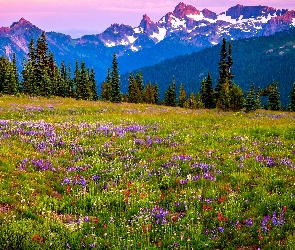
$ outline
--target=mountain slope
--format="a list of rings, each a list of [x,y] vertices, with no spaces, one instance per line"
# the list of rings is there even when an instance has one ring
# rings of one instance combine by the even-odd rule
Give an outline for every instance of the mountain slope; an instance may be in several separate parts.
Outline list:
[[[288,97],[295,79],[295,29],[290,30],[281,32],[271,36],[243,39],[237,41],[233,41],[233,56],[234,64],[232,70],[235,76],[234,81],[246,91],[250,89],[252,83],[263,88],[274,81],[278,81],[281,94],[281,100],[286,107],[289,99]],[[176,57],[172,59],[166,60],[154,66],[138,69],[142,72],[145,82],[158,82],[162,98],[169,84],[170,84],[173,75],[178,86],[183,83],[188,95],[191,92],[199,92],[202,79],[207,76],[208,71],[210,70],[215,86],[219,75],[218,70],[219,54],[221,47],[218,45],[189,55]],[[128,79],[128,74],[122,75],[122,85],[123,91],[127,91]]]

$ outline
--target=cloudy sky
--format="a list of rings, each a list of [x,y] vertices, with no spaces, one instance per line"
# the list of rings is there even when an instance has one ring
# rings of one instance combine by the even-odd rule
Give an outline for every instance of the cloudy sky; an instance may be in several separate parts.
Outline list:
[[[62,31],[74,29],[81,30],[88,30],[92,32],[99,31],[103,31],[113,23],[123,23],[134,27],[138,26],[142,18],[143,14],[147,14],[153,21],[157,21],[169,11],[173,11],[175,6],[181,1],[179,0],[162,1],[156,0],[79,0],[0,0],[0,26],[9,26],[16,21],[23,17],[43,30],[48,31]],[[185,0],[184,3],[193,5],[200,10],[207,8],[218,13],[225,11],[229,8],[237,4],[247,5],[265,5],[281,9],[284,8],[295,10],[295,0]]]

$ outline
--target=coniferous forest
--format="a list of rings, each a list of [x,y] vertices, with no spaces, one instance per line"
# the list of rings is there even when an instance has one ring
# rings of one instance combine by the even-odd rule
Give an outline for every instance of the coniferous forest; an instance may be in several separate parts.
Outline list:
[[[171,82],[166,90],[164,90],[164,98],[160,99],[160,89],[158,83],[147,82],[145,86],[142,71],[134,73],[130,71],[128,79],[128,90],[125,94],[121,92],[121,84],[119,68],[116,54],[113,55],[112,68],[108,69],[106,78],[101,87],[101,93],[99,97],[97,87],[94,69],[88,69],[83,60],[79,65],[78,59],[73,70],[70,65],[63,61],[60,66],[57,65],[53,54],[48,48],[44,31],[35,44],[32,39],[29,45],[29,52],[23,63],[23,70],[19,73],[16,62],[15,53],[11,62],[5,57],[0,57],[0,93],[11,95],[15,95],[22,94],[32,96],[43,96],[48,97],[57,96],[96,101],[100,99],[104,101],[117,102],[160,104],[168,106],[176,106],[193,109],[202,108],[218,108],[224,110],[240,110],[244,108],[247,112],[261,108],[262,103],[261,99],[264,100],[263,108],[271,110],[276,110],[287,109],[294,112],[294,85],[289,97],[288,106],[284,107],[281,104],[279,88],[279,83],[275,80],[263,89],[252,84],[250,89],[241,89],[234,81],[235,76],[232,70],[234,63],[232,42],[227,42],[224,37],[219,54],[218,70],[219,75],[215,89],[213,86],[213,80],[209,70],[200,84],[200,90],[196,93],[193,92],[187,93],[182,83],[178,89],[173,75]]]

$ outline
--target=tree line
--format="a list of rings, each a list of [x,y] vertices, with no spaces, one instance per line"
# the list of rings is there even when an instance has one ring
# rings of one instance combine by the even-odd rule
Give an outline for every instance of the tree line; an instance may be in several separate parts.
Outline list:
[[[29,45],[29,52],[27,57],[23,63],[23,69],[20,76],[17,67],[15,53],[11,61],[3,56],[0,59],[0,93],[13,95],[17,95],[21,93],[32,96],[42,96],[49,97],[53,96],[68,97],[85,100],[100,100],[118,103],[122,102],[137,103],[160,104],[170,106],[176,106],[193,109],[200,108],[218,108],[224,110],[239,110],[244,108],[248,112],[261,108],[261,97],[267,97],[268,101],[264,106],[265,109],[274,110],[281,110],[280,95],[278,88],[278,82],[274,82],[261,90],[259,86],[255,92],[254,83],[249,91],[245,93],[241,88],[234,83],[234,75],[232,71],[232,67],[234,63],[232,55],[232,42],[227,43],[225,37],[222,41],[221,49],[219,54],[220,58],[218,65],[219,71],[219,76],[215,89],[212,85],[212,78],[210,72],[203,78],[199,92],[187,94],[182,84],[180,83],[178,97],[176,93],[176,84],[173,76],[171,84],[166,88],[164,99],[160,101],[159,84],[149,82],[144,86],[143,76],[141,72],[137,72],[134,76],[131,72],[128,79],[128,92],[123,95],[120,89],[120,80],[119,67],[117,61],[117,56],[114,52],[112,63],[112,68],[108,69],[106,78],[101,87],[101,93],[100,98],[98,95],[94,69],[87,68],[83,60],[80,65],[76,59],[75,71],[72,73],[70,64],[66,65],[63,60],[60,67],[56,64],[53,53],[49,51],[44,31],[35,44],[33,38]],[[295,82],[293,88],[290,94],[290,102],[287,108],[291,111],[295,111]]]

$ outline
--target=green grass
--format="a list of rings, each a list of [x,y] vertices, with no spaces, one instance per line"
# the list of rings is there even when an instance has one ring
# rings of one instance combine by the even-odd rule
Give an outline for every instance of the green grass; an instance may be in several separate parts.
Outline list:
[[[294,216],[295,208],[295,113],[262,111],[252,113],[236,112],[224,112],[217,110],[193,110],[151,105],[117,104],[98,102],[77,101],[72,99],[52,98],[53,99],[4,96],[0,98],[0,249],[107,249],[293,249],[295,222]]]

